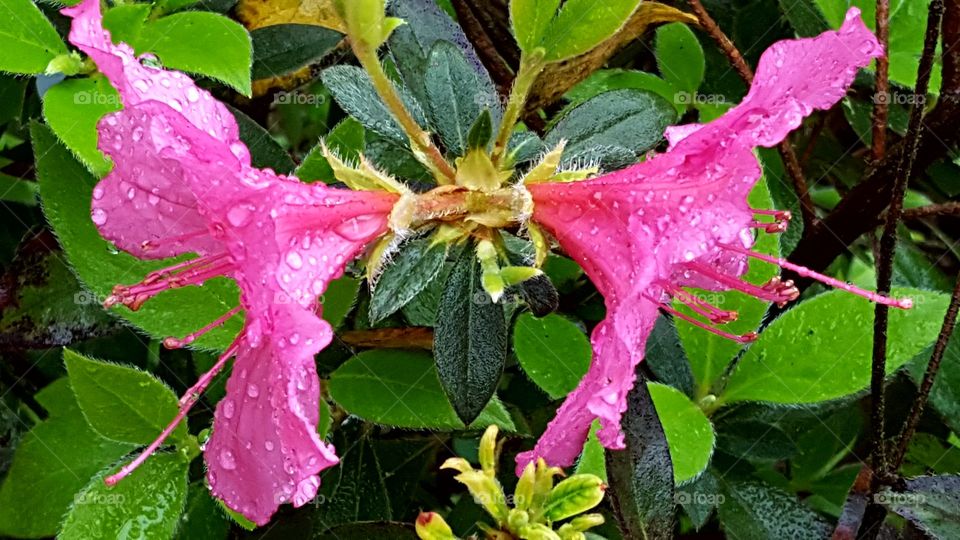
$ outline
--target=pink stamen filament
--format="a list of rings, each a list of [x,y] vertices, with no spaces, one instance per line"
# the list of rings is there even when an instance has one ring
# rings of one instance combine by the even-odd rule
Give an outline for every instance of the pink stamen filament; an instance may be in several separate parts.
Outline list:
[[[221,371],[228,361],[236,352],[238,347],[234,343],[220,357],[215,365],[196,382],[184,395],[180,400],[180,409],[175,417],[154,441],[149,445],[132,461],[123,467],[116,473],[104,479],[106,486],[113,486],[133,472],[156,451],[184,419],[193,406],[199,399],[200,394],[207,388],[217,374]]]
[[[701,299],[685,290],[667,284],[663,287],[668,294],[682,302],[690,309],[696,313],[706,318],[715,324],[723,324],[735,321],[738,317],[738,313],[734,311],[722,310]]]
[[[768,222],[752,221],[750,225],[751,228],[760,229],[764,230],[765,232],[773,234],[782,233],[786,231],[789,223],[785,221]]]
[[[728,287],[756,297],[763,300],[772,302],[782,305],[799,297],[799,292],[791,281],[781,282],[779,278],[774,278],[762,286],[758,286],[721,273],[706,265],[698,263],[693,263],[686,265],[689,269]]]
[[[144,251],[149,251],[157,248],[165,244],[176,243],[180,243],[187,240],[201,236],[206,236],[211,233],[207,230],[198,230],[173,237],[169,237],[156,240],[148,240],[141,243],[141,249]]]
[[[152,273],[142,282],[131,286],[117,285],[104,303],[104,307],[108,308],[119,303],[126,305],[132,310],[137,310],[148,300],[157,294],[169,289],[190,285],[199,285],[211,278],[225,275],[234,268],[231,260],[221,261],[225,256],[219,255],[207,260],[191,264],[183,263],[171,268]]]
[[[168,337],[163,340],[164,346],[169,349],[176,349],[181,348],[194,342],[199,337],[223,325],[231,318],[242,311],[242,306],[237,306],[226,313],[217,319],[198,330],[187,335],[181,339],[173,337]]]
[[[731,245],[721,245],[722,248],[749,256],[778,266],[784,269],[792,271],[801,276],[810,278],[835,288],[846,291],[865,298],[871,301],[903,309],[909,309],[913,307],[913,301],[909,298],[895,299],[862,289],[845,282],[819,273],[805,267],[794,264],[784,259],[767,255]]]
[[[709,332],[724,338],[729,339],[738,343],[744,344],[752,342],[756,340],[758,336],[756,332],[751,332],[742,335],[738,335],[726,332],[683,313],[666,304],[661,304],[661,308],[672,315]]]

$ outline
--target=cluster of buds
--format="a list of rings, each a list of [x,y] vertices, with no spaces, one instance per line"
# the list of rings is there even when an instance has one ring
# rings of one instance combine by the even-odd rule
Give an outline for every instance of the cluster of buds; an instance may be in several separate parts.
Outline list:
[[[477,524],[488,540],[585,540],[585,531],[604,522],[602,515],[595,513],[585,513],[599,504],[604,496],[605,486],[599,477],[589,474],[576,474],[554,484],[555,477],[564,475],[562,468],[549,466],[542,458],[527,465],[518,481],[511,508],[496,475],[498,427],[489,426],[481,439],[479,450],[480,470],[474,469],[468,461],[462,458],[450,458],[440,468],[458,470],[457,480],[466,486],[476,502],[482,506],[495,522],[494,526],[484,523]],[[422,512],[416,521],[416,532],[422,540],[454,540],[458,538],[440,515],[434,512]],[[557,522],[567,521],[557,527]]]

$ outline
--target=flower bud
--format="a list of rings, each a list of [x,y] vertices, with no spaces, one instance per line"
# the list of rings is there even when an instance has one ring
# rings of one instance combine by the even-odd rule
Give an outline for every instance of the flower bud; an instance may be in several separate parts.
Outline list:
[[[440,515],[434,512],[421,512],[416,521],[416,532],[420,539],[425,540],[453,540],[457,538],[453,533],[449,526]]]

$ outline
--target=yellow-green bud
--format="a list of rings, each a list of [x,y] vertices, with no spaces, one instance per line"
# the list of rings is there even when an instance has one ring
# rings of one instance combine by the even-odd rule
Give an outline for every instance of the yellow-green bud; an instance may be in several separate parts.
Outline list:
[[[434,512],[421,512],[416,521],[415,528],[420,539],[425,540],[454,540],[457,538],[453,533],[449,526],[440,515]]]

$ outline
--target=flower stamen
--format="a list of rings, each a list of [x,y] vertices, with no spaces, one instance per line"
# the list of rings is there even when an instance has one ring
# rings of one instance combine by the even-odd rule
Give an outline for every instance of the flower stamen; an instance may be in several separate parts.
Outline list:
[[[789,302],[794,300],[799,296],[799,292],[792,281],[782,281],[778,278],[773,278],[762,286],[756,285],[721,273],[707,265],[699,263],[689,263],[686,267],[729,288],[734,289],[763,300],[782,306]]]
[[[235,268],[228,254],[219,254],[211,256],[202,257],[181,263],[168,268],[152,272],[146,276],[144,280],[134,285],[116,285],[111,294],[104,302],[104,307],[109,308],[117,304],[123,304],[135,312],[149,299],[166,290],[191,285],[199,285],[211,278],[225,275]]]
[[[737,320],[739,314],[735,311],[723,310],[705,301],[694,294],[669,284],[664,284],[663,286],[666,293],[683,303],[690,309],[696,313],[704,317],[714,324],[725,324]]]
[[[759,335],[755,332],[749,332],[745,334],[738,335],[726,332],[683,313],[666,304],[661,304],[660,308],[675,317],[685,321],[709,332],[724,338],[743,344],[749,343],[755,341]]]
[[[187,335],[181,339],[173,337],[168,337],[163,340],[163,345],[168,349],[176,349],[184,347],[192,343],[201,336],[223,325],[231,318],[242,311],[242,306],[237,306],[212,322],[206,325],[200,329]]]
[[[133,460],[124,466],[116,473],[105,478],[104,483],[108,486],[113,486],[133,472],[155,452],[173,432],[198,400],[200,396],[226,364],[229,359],[234,356],[239,348],[235,341],[219,358],[216,364],[197,381],[184,395],[179,401],[180,409],[174,418],[154,441],[149,445]]]
[[[721,248],[748,256],[766,262],[777,265],[782,268],[793,272],[800,276],[810,278],[837,289],[843,290],[865,298],[871,301],[902,309],[909,309],[913,307],[913,301],[909,298],[895,299],[870,291],[865,290],[840,280],[816,272],[808,268],[791,263],[784,259],[756,252],[736,246],[721,244]]]

